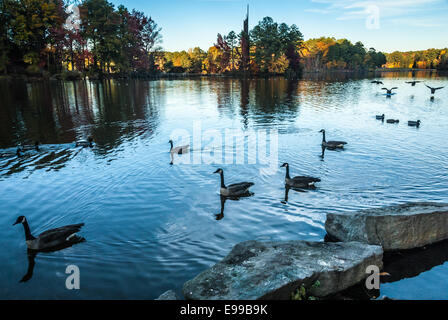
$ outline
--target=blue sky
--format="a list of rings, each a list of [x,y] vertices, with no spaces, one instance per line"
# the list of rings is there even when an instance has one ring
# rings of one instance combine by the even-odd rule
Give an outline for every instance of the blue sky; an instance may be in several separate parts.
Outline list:
[[[448,47],[448,0],[386,0],[368,1],[344,0],[238,0],[108,0],[117,5],[122,4],[130,9],[134,8],[152,16],[162,29],[163,40],[162,47],[168,51],[182,50],[198,46],[206,50],[215,43],[217,33],[227,34],[231,29],[237,32],[241,30],[247,4],[250,4],[250,28],[265,16],[271,16],[275,21],[297,25],[306,39],[324,36],[349,39],[354,42],[362,41],[367,48],[372,47],[385,52],[415,50]]]

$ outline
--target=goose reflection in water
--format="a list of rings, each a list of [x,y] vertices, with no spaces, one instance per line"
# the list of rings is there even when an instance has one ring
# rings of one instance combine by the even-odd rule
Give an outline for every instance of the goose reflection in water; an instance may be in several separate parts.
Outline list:
[[[247,198],[252,196],[253,195],[252,193],[237,197],[233,196],[224,196],[220,195],[220,199],[221,207],[220,212],[219,214],[215,214],[215,219],[218,221],[224,219],[225,204],[227,200],[235,201],[239,201],[243,198]]]
[[[291,189],[296,192],[303,193],[307,192],[308,191],[304,189],[294,188],[293,188],[287,185],[285,185],[285,188],[284,201],[280,201],[284,204],[287,204],[289,200],[289,193]],[[307,189],[309,190],[313,190],[318,189],[315,187],[311,187]]]
[[[83,237],[78,236],[77,234],[85,224],[83,223],[70,225],[49,230],[42,233],[37,237],[34,237],[31,233],[28,222],[25,216],[19,216],[13,226],[22,224],[24,230],[26,243],[28,248],[28,269],[26,274],[20,282],[28,282],[32,277],[35,264],[35,258],[38,252],[55,252],[85,241]]]
[[[321,161],[324,161],[325,160],[325,156],[326,150],[334,151],[338,152],[342,152],[346,150],[344,149],[336,149],[328,148],[324,146],[322,146],[321,149],[322,150],[320,156],[319,154],[319,159],[320,157]]]
[[[72,246],[78,243],[84,242],[86,241],[83,237],[79,242],[75,243],[70,243],[62,245],[58,247],[55,247],[51,249],[44,250],[40,250],[36,251],[36,250],[27,249],[27,253],[28,265],[27,272],[22,278],[19,282],[22,283],[28,282],[33,276],[34,269],[35,265],[35,260],[36,256],[40,253],[52,253],[63,250]]]
[[[220,196],[221,208],[221,210],[219,214],[215,214],[215,217],[217,221],[219,221],[223,219],[224,217],[225,203],[227,199],[227,198],[223,196]]]

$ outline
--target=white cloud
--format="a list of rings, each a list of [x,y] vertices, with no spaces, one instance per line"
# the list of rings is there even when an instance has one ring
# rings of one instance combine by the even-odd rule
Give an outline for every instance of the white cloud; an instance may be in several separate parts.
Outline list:
[[[321,10],[327,13],[331,12],[339,15],[337,20],[342,20],[365,19],[369,14],[368,8],[375,5],[379,10],[381,19],[397,24],[422,27],[434,27],[444,25],[447,23],[434,22],[434,15],[438,15],[444,11],[448,11],[448,2],[445,0],[382,0],[370,1],[348,0],[312,0],[312,2],[321,4],[326,6],[323,8],[317,8],[315,12]]]

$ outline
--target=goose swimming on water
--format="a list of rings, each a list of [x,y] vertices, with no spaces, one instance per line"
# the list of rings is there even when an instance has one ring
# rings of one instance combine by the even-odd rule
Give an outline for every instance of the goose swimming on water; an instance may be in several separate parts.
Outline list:
[[[178,154],[180,155],[188,153],[189,151],[190,146],[188,145],[180,146],[176,147],[175,148],[172,140],[169,140],[170,146],[171,144],[171,148],[170,150],[171,154]]]
[[[389,119],[388,118],[387,123],[392,124],[399,123],[399,120],[397,119]]]
[[[290,176],[289,165],[288,163],[284,163],[281,167],[285,167],[286,169],[285,184],[290,187],[293,188],[311,188],[315,187],[315,183],[320,182],[321,182],[321,179],[313,177],[307,176],[299,176],[292,178]]]
[[[318,131],[323,134],[322,146],[327,148],[331,150],[332,149],[340,149],[344,148],[345,145],[347,145],[347,142],[341,141],[326,141],[326,132],[323,128],[321,131]]]
[[[419,127],[421,125],[421,121],[419,120],[415,121],[408,121],[408,126],[417,127]]]
[[[85,239],[75,234],[84,226],[84,223],[66,226],[46,231],[40,234],[37,238],[32,235],[26,218],[24,216],[20,216],[13,225],[22,224],[24,228],[25,234],[26,243],[29,250],[40,251],[47,250],[58,247],[62,246],[71,245],[84,241]]]
[[[385,117],[385,114],[381,114],[383,115],[376,115],[376,119],[379,120],[380,120],[384,121]]]
[[[224,174],[223,169],[217,169],[214,173],[214,174],[219,173],[220,175],[221,183],[220,194],[225,197],[239,197],[250,196],[252,195],[249,190],[249,188],[253,186],[255,184],[251,182],[242,182],[226,186],[224,180]]]

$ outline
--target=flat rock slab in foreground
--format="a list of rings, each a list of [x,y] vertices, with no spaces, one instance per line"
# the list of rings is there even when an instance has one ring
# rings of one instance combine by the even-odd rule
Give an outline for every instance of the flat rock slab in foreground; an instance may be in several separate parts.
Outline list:
[[[365,210],[349,213],[332,213],[327,215],[327,220],[325,226],[327,233],[341,241],[357,241],[375,245],[381,245],[385,251],[411,249],[448,239],[448,204],[436,203],[411,203],[401,205]]]
[[[199,300],[223,300],[290,299],[293,292],[302,284],[309,287],[318,280],[321,285],[306,292],[311,295],[321,297],[343,290],[359,282],[367,277],[366,268],[370,265],[382,266],[382,248],[355,242],[347,243],[332,243],[297,241],[277,242],[268,242],[248,241],[236,245],[226,258],[211,268],[184,284],[183,293],[186,299]]]

